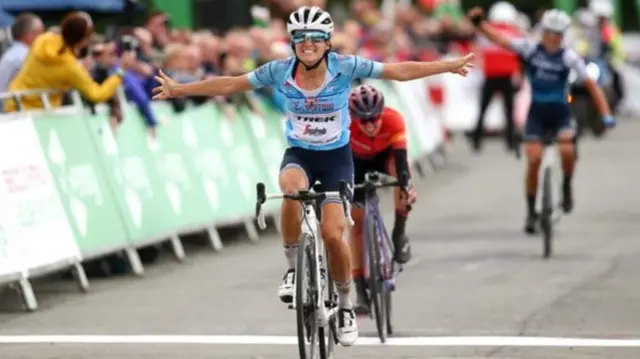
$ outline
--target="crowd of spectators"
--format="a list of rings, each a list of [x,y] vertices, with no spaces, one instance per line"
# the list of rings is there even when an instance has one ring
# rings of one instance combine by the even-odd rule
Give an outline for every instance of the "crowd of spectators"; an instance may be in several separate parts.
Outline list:
[[[265,7],[255,5],[251,10],[255,25],[248,28],[233,28],[223,33],[207,29],[199,30],[172,28],[169,14],[156,11],[150,13],[140,27],[120,27],[111,38],[94,33],[92,26],[84,48],[75,48],[78,60],[98,84],[105,83],[114,67],[126,52],[136,52],[135,61],[127,64],[123,81],[126,98],[136,105],[146,122],[152,137],[161,120],[155,117],[150,105],[151,91],[155,84],[154,75],[159,67],[178,82],[189,82],[213,76],[242,74],[252,70],[265,62],[290,56],[292,52],[286,31],[285,15],[276,16]],[[450,52],[463,53],[471,50],[473,30],[455,0],[423,1],[415,5],[396,5],[392,11],[379,9],[375,0],[350,0],[347,20],[338,22],[332,41],[333,50],[345,54],[356,54],[380,61],[433,60]],[[253,96],[240,95],[230,98],[197,98],[172,100],[175,111],[182,111],[189,102],[216,101],[229,119],[234,119],[233,107],[239,101],[247,101],[254,111],[261,111],[252,100]],[[16,47],[27,48],[34,39],[24,40],[20,34],[37,35],[42,31],[38,16],[31,14],[24,14],[18,17],[14,25]],[[117,96],[109,101],[114,131],[123,118]],[[266,96],[278,109],[281,103],[276,95],[260,89],[259,96]],[[80,90],[88,103],[97,99]],[[65,32],[64,28],[52,27],[49,32]],[[0,86],[6,81],[0,71]],[[323,7],[323,1],[309,1]],[[14,50],[12,46],[4,57]]]

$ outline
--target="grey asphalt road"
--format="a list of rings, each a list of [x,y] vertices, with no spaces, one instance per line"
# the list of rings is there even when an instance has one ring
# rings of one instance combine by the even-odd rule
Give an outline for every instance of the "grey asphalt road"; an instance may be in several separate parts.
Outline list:
[[[413,242],[414,258],[398,281],[394,311],[396,337],[414,341],[412,346],[358,346],[337,349],[336,358],[634,358],[640,357],[640,348],[619,348],[541,347],[535,343],[527,347],[491,346],[425,346],[427,336],[510,336],[606,338],[640,338],[640,286],[637,278],[640,271],[640,194],[635,186],[640,176],[638,143],[640,123],[626,121],[603,142],[584,141],[575,181],[576,210],[558,224],[555,257],[546,261],[541,258],[541,238],[523,235],[524,206],[522,193],[524,164],[507,155],[500,143],[489,144],[482,155],[470,155],[464,143],[454,146],[447,169],[417,185],[420,197],[407,229]],[[295,315],[280,303],[275,293],[286,263],[276,236],[268,235],[256,246],[244,241],[230,242],[222,253],[216,254],[188,247],[188,261],[180,264],[168,259],[147,269],[146,277],[94,280],[89,294],[78,294],[71,283],[49,282],[37,284],[41,308],[37,313],[3,312],[0,316],[0,336],[47,334],[104,335],[172,335],[295,336]],[[141,358],[297,358],[295,345],[181,344],[155,344],[0,344],[0,358],[136,359]],[[370,319],[361,319],[361,337],[375,337],[375,327]]]

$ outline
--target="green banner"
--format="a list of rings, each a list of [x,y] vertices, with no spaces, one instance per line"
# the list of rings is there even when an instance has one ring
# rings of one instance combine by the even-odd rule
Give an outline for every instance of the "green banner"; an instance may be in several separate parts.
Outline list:
[[[174,233],[181,224],[175,214],[167,189],[156,164],[157,159],[152,155],[152,151],[159,151],[159,144],[151,139],[142,119],[136,108],[126,107],[124,119],[118,128],[114,140],[109,127],[110,118],[105,114],[98,115],[90,119],[92,137],[96,143],[106,168],[106,176],[113,189],[115,199],[122,212],[130,238],[135,242],[146,241],[163,238]]]
[[[62,110],[54,113],[48,113],[38,116],[34,120],[35,127],[54,179],[72,227],[76,241],[84,257],[92,257],[124,248],[128,245],[128,237],[116,203],[113,202],[112,189],[103,168],[96,147],[87,133],[87,118],[85,114],[75,110],[68,111]]]
[[[273,114],[269,116],[255,113],[245,106],[238,110],[243,119],[250,137],[250,142],[255,152],[261,154],[261,165],[263,172],[268,175],[260,181],[266,184],[267,191],[272,193],[280,191],[279,186],[279,178],[280,166],[286,149],[281,124],[283,120],[283,115],[277,116]],[[271,200],[265,206],[265,210],[271,212],[279,210],[281,201]]]
[[[159,150],[150,152],[172,207],[172,211],[176,221],[179,223],[178,232],[190,231],[212,225],[214,221],[214,198],[206,190],[208,183],[202,172],[194,158],[198,155],[199,143],[194,125],[195,121],[204,120],[195,118],[187,112],[176,115],[168,103],[154,103],[153,111],[162,122],[158,129]],[[140,116],[139,121],[144,121]]]
[[[70,109],[64,109],[35,116],[35,128],[60,194],[78,246],[85,257],[95,256],[122,249],[135,247],[170,238],[175,242],[178,234],[211,228],[216,225],[245,223],[254,216],[257,182],[265,183],[269,192],[279,192],[278,178],[281,161],[287,146],[284,136],[286,117],[265,100],[251,95],[257,108],[242,106],[234,109],[233,116],[226,118],[218,106],[212,103],[190,107],[177,115],[169,103],[153,102],[152,108],[160,122],[155,138],[135,106],[126,106],[124,118],[115,131],[111,127],[111,119],[105,106],[98,107],[98,114],[92,116]],[[387,83],[375,80],[375,84],[383,91],[388,105],[408,116],[405,103]],[[421,157],[419,130],[412,121],[408,121],[410,156],[414,159]],[[279,201],[270,201],[265,209],[272,213],[279,213]]]

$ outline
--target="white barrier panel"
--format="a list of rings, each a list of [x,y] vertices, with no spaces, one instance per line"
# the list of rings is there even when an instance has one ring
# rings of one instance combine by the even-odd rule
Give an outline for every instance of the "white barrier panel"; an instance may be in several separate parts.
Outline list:
[[[433,148],[430,148],[430,152],[441,146],[445,141],[445,134],[442,116],[442,111],[433,104],[428,89],[428,85],[427,78],[413,82],[413,87],[421,100],[418,104],[422,104],[422,115],[425,120],[426,128],[433,141]]]
[[[0,121],[0,196],[0,277],[19,271],[26,277],[31,270],[63,263],[79,262],[80,252],[75,242],[73,234],[52,176],[48,167],[31,118]]]
[[[471,130],[475,128],[480,108],[481,94],[482,85],[484,77],[480,71],[471,71],[467,77],[455,76],[446,76],[443,81],[444,92],[443,107],[443,123],[446,128],[455,132]],[[500,95],[494,95],[485,114],[484,126],[485,130],[494,131],[503,129],[505,123],[504,112],[504,102]],[[517,126],[521,126],[525,120],[530,101],[530,89],[527,82],[523,87],[516,95],[514,107],[514,115]]]
[[[640,68],[625,64],[620,68],[625,96],[620,105],[622,112],[631,116],[640,116],[640,103],[634,95],[640,92]]]
[[[408,114],[405,115],[405,121],[411,121],[418,132],[419,143],[421,153],[429,154],[434,152],[443,140],[443,130],[436,109],[431,105],[426,92],[426,84],[424,80],[416,80],[404,82],[393,82],[392,84],[401,99]]]

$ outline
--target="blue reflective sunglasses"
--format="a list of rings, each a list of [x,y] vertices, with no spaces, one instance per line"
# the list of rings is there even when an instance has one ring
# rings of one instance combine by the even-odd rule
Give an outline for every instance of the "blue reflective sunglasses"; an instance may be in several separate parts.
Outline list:
[[[292,35],[292,39],[294,43],[298,44],[302,43],[308,39],[314,43],[323,42],[329,40],[329,34],[319,31],[305,31],[303,32],[297,32]]]

